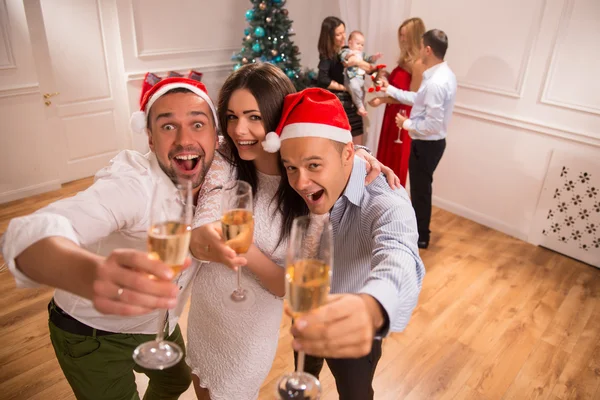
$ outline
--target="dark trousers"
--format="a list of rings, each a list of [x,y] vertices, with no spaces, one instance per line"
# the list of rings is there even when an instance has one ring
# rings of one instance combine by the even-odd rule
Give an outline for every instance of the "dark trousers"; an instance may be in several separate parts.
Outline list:
[[[416,215],[419,237],[419,241],[429,241],[430,237],[430,227],[432,200],[432,190],[433,174],[444,152],[446,145],[446,139],[434,141],[412,140],[411,149],[411,154],[409,160],[409,169],[411,200]]]
[[[336,381],[336,385],[340,400],[373,400],[374,394],[372,383],[376,368],[382,352],[381,347],[383,343],[379,340],[374,340],[371,353],[363,357],[354,359],[339,359],[329,358],[325,359]],[[322,358],[306,355],[304,371],[309,373],[318,378],[323,366],[324,359]],[[297,353],[294,351],[295,365],[297,361]]]

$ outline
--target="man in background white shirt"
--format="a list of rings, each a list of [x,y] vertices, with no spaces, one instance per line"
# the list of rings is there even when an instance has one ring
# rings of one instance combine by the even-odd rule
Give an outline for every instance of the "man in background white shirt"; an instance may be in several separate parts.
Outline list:
[[[418,248],[427,248],[430,240],[430,228],[433,174],[445,150],[448,126],[454,106],[457,88],[456,77],[444,59],[448,46],[448,37],[442,30],[434,29],[425,33],[422,38],[421,59],[426,68],[423,74],[423,80],[417,93],[398,89],[384,82],[384,89],[388,95],[401,102],[413,106],[409,119],[398,113],[396,120],[398,127],[407,130],[412,140],[409,168],[411,200],[416,213],[419,235]]]
[[[147,131],[151,151],[147,154],[126,150],[118,154],[107,167],[99,171],[92,186],[73,197],[60,200],[30,215],[12,219],[4,237],[3,255],[20,288],[42,284],[57,288],[49,307],[49,327],[52,343],[61,368],[78,399],[139,399],[133,371],[145,373],[150,379],[144,399],[177,399],[191,384],[190,371],[183,358],[177,365],[161,371],[144,369],[134,363],[132,353],[139,344],[154,339],[159,327],[159,308],[173,309],[178,303],[178,310],[169,313],[167,339],[185,349],[177,321],[189,290],[193,269],[184,270],[176,285],[170,282],[173,274],[170,267],[159,261],[149,259],[147,253],[147,236],[150,220],[150,206],[154,185],[164,185],[176,194],[174,183],[180,178],[191,180],[196,201],[206,173],[212,162],[217,144],[217,121],[215,108],[202,83],[184,78],[167,78],[155,84],[141,99],[141,111],[136,113],[138,129]]]

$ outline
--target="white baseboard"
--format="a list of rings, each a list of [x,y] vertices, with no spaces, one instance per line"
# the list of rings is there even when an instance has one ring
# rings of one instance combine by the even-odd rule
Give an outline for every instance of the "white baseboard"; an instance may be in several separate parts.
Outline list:
[[[53,180],[38,184],[25,187],[19,189],[11,190],[6,192],[0,193],[0,204],[20,199],[54,190],[60,189],[61,185],[59,180]]]
[[[513,226],[509,225],[502,221],[481,213],[472,210],[462,205],[434,196],[433,196],[432,201],[433,205],[440,208],[483,225],[501,232],[519,239],[528,242],[528,234],[519,230],[519,229]]]

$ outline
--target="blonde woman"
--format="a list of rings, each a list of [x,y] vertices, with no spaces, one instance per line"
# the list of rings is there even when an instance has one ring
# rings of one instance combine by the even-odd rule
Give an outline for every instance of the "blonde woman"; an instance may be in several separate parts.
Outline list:
[[[400,103],[390,97],[378,97],[368,102],[371,106],[376,107],[386,102],[386,107],[383,120],[377,154],[377,158],[384,164],[392,168],[399,177],[403,187],[406,183],[411,144],[411,139],[406,130],[401,130],[400,137],[401,143],[394,142],[398,136],[398,128],[395,121],[395,117],[401,109],[406,111],[406,116],[410,115],[411,107]],[[422,74],[425,69],[419,57],[422,36],[425,32],[425,26],[421,18],[411,18],[404,21],[398,29],[398,38],[400,50],[400,56],[397,67],[389,74],[388,79],[390,85],[404,90],[417,91],[422,81]]]

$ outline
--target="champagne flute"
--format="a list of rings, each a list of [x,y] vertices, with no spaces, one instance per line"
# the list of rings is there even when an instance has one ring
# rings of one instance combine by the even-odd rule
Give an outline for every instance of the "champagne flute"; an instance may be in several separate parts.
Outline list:
[[[224,185],[221,208],[222,214],[222,232],[227,245],[231,247],[238,255],[246,253],[253,241],[254,224],[253,215],[253,198],[251,186],[245,181],[235,180]],[[241,283],[242,267],[238,267],[237,272],[237,288],[230,294],[226,294],[225,299],[227,307],[233,309],[242,310],[247,309],[254,304],[255,295],[253,291],[242,287]]]
[[[188,254],[191,235],[191,224],[193,216],[193,198],[191,181],[184,181],[173,186],[160,182],[155,185],[152,199],[150,227],[148,234],[148,246],[149,258],[160,260],[171,267],[174,277],[178,276]],[[137,364],[145,368],[162,370],[176,365],[183,356],[183,350],[175,343],[164,340],[165,333],[168,321],[168,310],[162,310],[159,314],[159,324],[156,339],[139,345],[134,351],[133,358]]]
[[[292,228],[286,262],[286,299],[291,308],[294,319],[325,304],[329,292],[333,262],[333,237],[328,214],[301,217],[295,218]],[[297,368],[295,372],[283,376],[277,384],[277,394],[280,400],[296,399],[313,400],[319,399],[321,395],[321,386],[319,380],[311,374],[304,372],[304,365],[305,355],[303,351],[298,352]]]
[[[398,131],[398,136],[396,140],[393,142],[396,143],[401,144],[402,142],[400,138],[401,133],[402,129],[403,128],[399,128]],[[401,109],[400,111],[399,109],[399,114],[405,117],[407,116],[406,111],[405,109]]]

